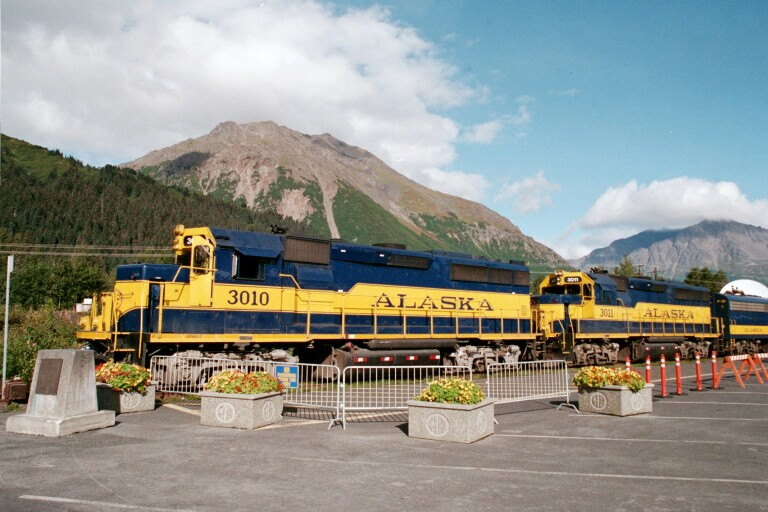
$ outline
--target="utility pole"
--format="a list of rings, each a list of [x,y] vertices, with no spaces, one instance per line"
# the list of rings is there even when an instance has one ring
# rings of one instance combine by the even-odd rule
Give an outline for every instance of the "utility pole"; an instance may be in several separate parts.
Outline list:
[[[4,335],[3,352],[2,385],[1,397],[2,401],[6,399],[6,386],[7,356],[8,335],[9,315],[10,276],[13,270],[14,262],[14,255],[8,255],[5,303]]]

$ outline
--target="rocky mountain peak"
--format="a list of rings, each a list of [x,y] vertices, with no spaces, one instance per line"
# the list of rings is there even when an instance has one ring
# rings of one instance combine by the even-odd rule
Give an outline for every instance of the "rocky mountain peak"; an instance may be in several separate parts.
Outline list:
[[[315,234],[363,242],[404,241],[414,248],[441,248],[461,251],[498,259],[522,259],[543,267],[563,266],[566,262],[553,251],[525,235],[507,219],[480,204],[429,189],[398,173],[368,151],[345,143],[328,134],[306,135],[268,121],[243,124],[226,121],[219,124],[207,135],[158,150],[124,165],[149,175],[162,182],[244,202],[250,208],[274,208],[282,215],[308,224]]]
[[[765,280],[768,275],[768,229],[728,220],[707,220],[683,229],[655,231],[646,231],[625,239],[617,240],[605,248],[597,249],[586,256],[572,262],[575,266],[584,269],[596,266],[610,269],[618,265],[626,255],[633,264],[648,273],[655,273],[668,279],[683,279],[692,267],[708,267],[711,271],[723,270],[732,278],[743,278]]]

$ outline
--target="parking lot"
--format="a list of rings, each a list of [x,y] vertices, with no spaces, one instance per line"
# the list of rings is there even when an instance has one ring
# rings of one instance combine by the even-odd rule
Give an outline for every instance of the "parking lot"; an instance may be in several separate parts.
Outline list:
[[[669,380],[669,398],[656,398],[650,414],[622,418],[557,409],[548,400],[497,405],[495,435],[470,445],[409,439],[406,413],[360,413],[351,417],[346,431],[338,425],[328,430],[328,418],[323,412],[287,410],[283,421],[277,426],[248,431],[200,426],[199,408],[181,403],[163,405],[153,412],[118,415],[115,427],[58,438],[46,438],[4,432],[9,413],[0,413],[0,509],[11,511],[87,511],[98,510],[177,511],[302,510],[329,511],[386,510],[627,510],[681,511],[768,510],[768,383],[759,385],[753,375],[742,390],[731,376],[724,377],[719,390],[711,390],[711,376],[704,375],[704,392],[693,391],[692,365],[685,365],[684,395],[676,396],[674,382]]]

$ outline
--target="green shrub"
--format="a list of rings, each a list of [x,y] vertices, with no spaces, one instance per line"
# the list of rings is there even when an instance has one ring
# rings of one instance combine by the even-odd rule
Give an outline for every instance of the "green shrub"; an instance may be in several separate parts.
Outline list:
[[[38,350],[65,349],[80,348],[81,344],[76,339],[77,324],[51,308],[43,308],[35,310],[26,310],[19,308],[13,308],[9,315],[8,356],[7,367],[7,374],[9,379],[17,375],[29,385],[32,381]]]

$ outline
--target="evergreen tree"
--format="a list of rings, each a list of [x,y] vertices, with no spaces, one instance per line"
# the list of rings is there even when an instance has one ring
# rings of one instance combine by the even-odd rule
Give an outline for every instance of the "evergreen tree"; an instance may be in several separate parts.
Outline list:
[[[630,277],[639,275],[639,269],[635,267],[628,255],[625,254],[619,265],[619,266],[613,268],[613,273],[616,275]]]
[[[697,267],[691,268],[684,281],[687,284],[705,287],[714,292],[718,292],[727,284],[728,280],[727,275],[721,269],[714,273],[706,266],[701,268]]]

